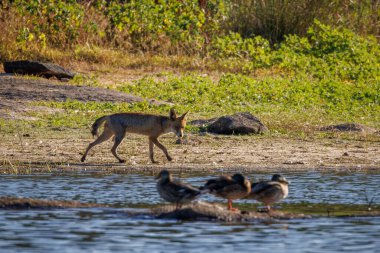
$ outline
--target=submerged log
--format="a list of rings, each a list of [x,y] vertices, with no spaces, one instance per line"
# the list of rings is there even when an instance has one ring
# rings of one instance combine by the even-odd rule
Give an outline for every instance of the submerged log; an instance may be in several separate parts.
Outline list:
[[[37,209],[51,209],[74,208],[110,207],[110,209],[103,209],[104,212],[119,212],[127,215],[131,217],[143,215],[144,216],[152,216],[152,218],[163,219],[191,220],[214,221],[244,221],[270,219],[272,218],[281,219],[304,218],[309,217],[302,214],[292,214],[276,211],[265,213],[240,211],[232,212],[223,207],[218,204],[198,202],[185,206],[177,211],[173,205],[162,206],[148,210],[138,210],[134,211],[122,209],[118,210],[109,205],[90,203],[84,203],[76,201],[45,200],[28,198],[6,197],[0,197],[0,209],[15,209],[20,210]]]
[[[112,213],[121,214],[129,218],[138,217],[150,217],[153,219],[170,219],[192,221],[214,221],[237,222],[264,221],[275,219],[300,219],[316,217],[321,217],[321,215],[307,215],[300,213],[289,213],[276,210],[272,210],[268,212],[242,211],[228,211],[226,207],[219,204],[202,202],[195,202],[180,209],[176,210],[174,205],[165,205],[150,209],[130,209],[116,208],[111,205],[91,203],[86,203],[74,201],[45,200],[28,198],[6,197],[0,197],[0,209],[21,210],[27,210],[32,209],[41,210],[49,209],[49,210],[69,208],[95,208],[102,207],[103,213]],[[380,217],[380,212],[377,208],[376,210],[364,212],[354,212],[351,214],[323,216],[326,217]]]
[[[310,218],[310,216],[302,214],[297,214],[287,213],[275,210],[271,210],[270,212],[259,212],[237,211],[230,211],[220,205],[202,202],[198,202],[184,207],[180,209],[176,210],[174,206],[165,206],[153,209],[152,212],[157,218],[169,219],[186,220],[228,221],[250,221],[255,220],[278,219]]]

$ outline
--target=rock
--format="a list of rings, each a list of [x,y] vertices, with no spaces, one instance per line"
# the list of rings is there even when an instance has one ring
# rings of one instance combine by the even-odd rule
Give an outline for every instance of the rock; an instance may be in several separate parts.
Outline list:
[[[118,102],[133,103],[147,101],[151,104],[158,105],[167,105],[166,101],[152,100],[148,100],[129,94],[110,89],[95,87],[67,85],[49,80],[17,78],[15,77],[2,77],[0,74],[0,110],[1,108],[1,104],[5,101],[20,103],[20,102],[41,101],[47,100],[52,101],[56,101],[77,100],[85,102],[89,101],[106,102]],[[14,104],[10,102],[9,109],[14,109]]]
[[[266,126],[257,118],[248,112],[238,113],[233,115],[223,116],[217,119],[213,122],[207,126],[207,131],[212,133],[221,134],[225,134],[229,135],[234,134],[259,134],[267,131]]]
[[[361,124],[353,123],[342,123],[344,124],[332,125],[321,127],[320,126],[319,131],[327,131],[346,132],[357,132],[370,133],[374,133],[377,131],[374,129]]]
[[[217,120],[217,118],[211,118],[213,119],[204,120],[200,119],[194,120],[188,123],[190,125],[201,127],[206,127],[206,126],[211,124]]]
[[[260,220],[275,219],[286,219],[303,218],[307,218],[312,217],[302,214],[297,214],[285,213],[280,211],[274,210],[269,211],[271,212],[259,212],[237,211],[233,212],[226,209],[226,207],[223,207],[218,204],[207,203],[203,202],[198,202],[183,207],[183,208],[176,210],[173,205],[169,206],[163,206],[158,208],[152,209],[152,213],[159,219],[193,220],[210,221],[225,221],[229,222],[248,221]]]
[[[4,71],[7,73],[11,73],[32,75],[43,76],[48,78],[53,77],[60,78],[58,79],[65,78],[73,78],[75,74],[68,70],[62,67],[52,63],[46,63],[35,61],[14,61],[10,62],[4,62]]]

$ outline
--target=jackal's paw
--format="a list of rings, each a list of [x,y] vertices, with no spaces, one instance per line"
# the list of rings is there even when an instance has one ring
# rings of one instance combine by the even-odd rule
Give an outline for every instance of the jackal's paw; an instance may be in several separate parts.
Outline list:
[[[168,161],[173,161],[173,158],[169,156],[167,158]]]
[[[127,160],[121,159],[120,158],[119,163],[125,163],[126,161]]]
[[[84,162],[85,161],[85,157],[82,157],[81,160],[81,162]]]
[[[154,160],[150,161],[154,164],[159,164],[159,162]]]

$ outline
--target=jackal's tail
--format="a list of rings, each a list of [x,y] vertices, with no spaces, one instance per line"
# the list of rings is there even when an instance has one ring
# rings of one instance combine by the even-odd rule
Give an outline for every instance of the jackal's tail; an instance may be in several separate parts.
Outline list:
[[[107,118],[109,116],[104,116],[99,118],[93,123],[91,132],[93,136],[97,136],[98,134],[98,129],[101,125]]]

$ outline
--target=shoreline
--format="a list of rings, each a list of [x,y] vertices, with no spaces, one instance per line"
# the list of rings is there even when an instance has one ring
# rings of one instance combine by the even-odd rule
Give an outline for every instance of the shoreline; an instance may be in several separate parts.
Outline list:
[[[67,137],[60,136],[28,137],[21,146],[17,136],[5,136],[0,151],[1,156],[0,163],[0,169],[3,173],[17,174],[77,172],[103,172],[122,173],[145,172],[156,172],[164,168],[169,170],[189,173],[194,172],[203,172],[214,173],[239,171],[244,172],[287,172],[303,172],[307,171],[334,172],[380,172],[380,143],[374,142],[334,139],[318,139],[311,141],[277,138],[267,138],[252,136],[218,136],[210,135],[202,136],[198,134],[188,133],[187,138],[191,144],[175,144],[174,136],[166,136],[161,139],[175,161],[170,162],[166,161],[162,151],[155,147],[155,157],[160,163],[156,165],[150,163],[148,155],[148,144],[145,136],[129,135],[119,148],[119,154],[128,161],[124,164],[119,164],[110,152],[111,141],[103,143],[90,152],[87,160],[83,164],[79,160],[84,149],[92,140],[88,138],[80,138],[80,131],[73,136]]]

